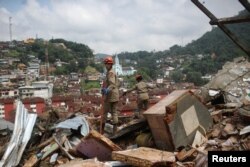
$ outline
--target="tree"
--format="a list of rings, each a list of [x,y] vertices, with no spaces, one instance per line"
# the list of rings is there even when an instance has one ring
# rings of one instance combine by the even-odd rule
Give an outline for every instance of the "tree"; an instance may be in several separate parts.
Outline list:
[[[68,72],[77,72],[78,70],[77,63],[76,65],[76,60],[71,60],[67,66],[66,64],[66,68]]]
[[[60,66],[62,67],[57,67],[54,73],[56,75],[61,75],[69,73],[66,67],[64,66]]]
[[[201,73],[199,72],[189,72],[188,74],[187,72],[186,81],[193,83],[198,86],[202,86],[200,85],[204,84],[204,82],[201,77],[202,77]]]
[[[86,60],[87,59],[80,58],[78,61],[78,67],[82,70],[83,70],[87,67],[88,63]]]
[[[173,71],[170,75],[171,79],[175,81],[177,83],[183,81],[184,76],[181,71],[177,70],[178,71]]]
[[[102,64],[97,64],[93,62],[91,62],[90,65],[91,66],[95,68],[98,72],[103,73],[104,71],[104,65]]]
[[[28,64],[29,60],[29,58],[27,54],[21,53],[19,56],[20,62],[26,65]]]

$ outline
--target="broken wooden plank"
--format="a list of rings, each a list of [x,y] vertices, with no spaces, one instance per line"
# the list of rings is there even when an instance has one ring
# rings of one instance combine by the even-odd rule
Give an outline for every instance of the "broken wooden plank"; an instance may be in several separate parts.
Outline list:
[[[128,123],[119,130],[115,135],[109,136],[109,139],[116,139],[125,135],[131,132],[133,132],[139,129],[145,128],[147,125],[148,127],[147,122],[145,119],[136,119],[134,120],[133,120]]]
[[[61,137],[61,141],[63,141],[63,142],[60,143],[56,137],[55,134],[53,137],[55,141],[58,145],[61,150],[68,158],[72,160],[75,159],[72,155],[69,154],[66,150],[66,149],[60,144],[65,142],[64,141],[66,141],[66,137],[64,134],[62,138]]]
[[[183,161],[187,159],[188,158],[193,160],[197,155],[198,154],[195,148],[192,148],[189,150],[184,149],[179,152],[178,153],[176,156],[176,157],[179,161]]]
[[[38,149],[36,150],[43,148],[48,145],[54,140],[53,137],[51,137],[45,141],[41,143],[36,147],[35,147],[32,149],[31,150],[31,151],[34,150]]]
[[[115,144],[109,139],[102,135],[96,131],[92,130],[86,137],[82,139],[81,143],[78,145],[76,149],[85,156],[89,157],[87,158],[92,158],[97,157],[99,161],[100,160],[103,161],[107,161],[111,160],[111,155],[112,151],[115,151],[122,150],[120,147]]]
[[[163,166],[174,167],[175,165],[175,161],[176,161],[174,153],[160,150],[144,147],[139,147],[141,148],[127,150],[121,151],[113,151],[112,154],[112,159],[115,160],[123,162],[129,164],[133,166],[147,167],[156,166]]]
[[[51,144],[44,148],[45,151],[41,158],[41,160],[43,160],[53,153],[57,150],[59,149],[59,147],[57,143],[52,143],[54,144]]]
[[[32,154],[30,157],[25,163],[23,167],[32,167],[36,165],[39,160],[35,154]]]
[[[83,159],[75,159],[68,162],[64,164],[59,165],[59,167],[75,167],[79,166],[80,167],[80,166],[85,167],[83,166],[90,167],[102,167],[107,166],[104,163],[99,161],[95,158],[96,159],[81,160]]]

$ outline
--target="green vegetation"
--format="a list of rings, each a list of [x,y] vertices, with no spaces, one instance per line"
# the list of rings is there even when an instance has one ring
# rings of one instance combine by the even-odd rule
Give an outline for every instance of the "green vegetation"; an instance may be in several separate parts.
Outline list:
[[[83,85],[83,90],[88,90],[94,88],[100,88],[100,82],[98,81],[85,81]]]
[[[171,77],[174,81],[178,83],[178,82],[182,82],[184,80],[184,76],[182,72],[179,70],[177,70],[171,73]]]
[[[55,63],[57,59],[59,61],[69,63],[64,66],[56,68],[55,75],[64,74],[68,74],[71,72],[78,72],[79,68],[84,70],[89,64],[93,64],[94,62],[94,56],[92,50],[87,46],[83,44],[79,44],[74,42],[67,41],[62,39],[53,39],[47,42],[43,41],[45,40],[38,39],[33,43],[31,44],[26,44],[25,47],[22,46],[11,48],[7,56],[14,57],[19,57],[22,63],[27,64],[29,60],[29,55],[32,55],[38,58],[43,62],[47,61],[46,60],[46,48],[48,51],[48,59],[49,63]],[[14,41],[14,43],[17,42],[18,41]]]
[[[85,73],[90,74],[97,73],[98,71],[94,68],[90,66],[87,66],[84,71]]]

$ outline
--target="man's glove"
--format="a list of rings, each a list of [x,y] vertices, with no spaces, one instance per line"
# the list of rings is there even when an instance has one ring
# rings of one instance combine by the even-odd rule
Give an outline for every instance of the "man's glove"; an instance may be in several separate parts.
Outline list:
[[[108,94],[110,90],[107,88],[102,88],[101,92],[102,92],[103,95],[107,95]]]

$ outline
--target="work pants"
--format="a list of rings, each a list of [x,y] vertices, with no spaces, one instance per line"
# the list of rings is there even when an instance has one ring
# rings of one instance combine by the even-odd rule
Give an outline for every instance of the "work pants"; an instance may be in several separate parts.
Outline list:
[[[112,116],[112,122],[113,124],[117,124],[118,122],[118,114],[117,112],[118,102],[105,102],[104,107],[104,112],[103,123],[105,123],[107,119],[107,115],[109,111],[110,112]]]

